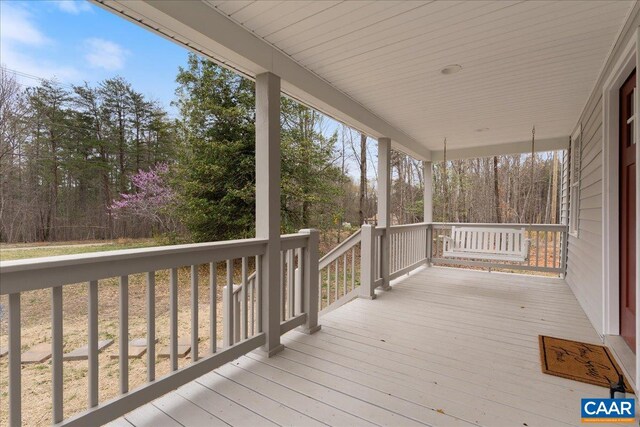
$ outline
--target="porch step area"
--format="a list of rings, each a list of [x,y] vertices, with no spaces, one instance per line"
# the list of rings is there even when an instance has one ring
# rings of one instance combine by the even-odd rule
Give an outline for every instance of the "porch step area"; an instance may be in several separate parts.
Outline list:
[[[538,334],[599,343],[599,338],[564,281],[559,279],[442,268],[425,268],[396,283],[391,291],[380,293],[375,300],[357,299],[321,317],[322,331],[310,336],[293,330],[282,338],[287,349],[271,359],[258,352],[250,353],[149,404],[139,408],[113,423],[117,426],[276,425],[308,425],[469,426],[557,426],[580,425],[580,398],[585,397],[608,397],[607,389],[543,374],[539,366]]]

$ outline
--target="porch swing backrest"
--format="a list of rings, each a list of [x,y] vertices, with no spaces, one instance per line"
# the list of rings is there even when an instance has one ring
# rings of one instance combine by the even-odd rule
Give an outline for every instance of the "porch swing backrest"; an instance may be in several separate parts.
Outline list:
[[[523,262],[527,260],[530,243],[530,239],[526,238],[525,228],[463,227],[453,226],[451,236],[440,236],[444,242],[443,257],[493,260]]]

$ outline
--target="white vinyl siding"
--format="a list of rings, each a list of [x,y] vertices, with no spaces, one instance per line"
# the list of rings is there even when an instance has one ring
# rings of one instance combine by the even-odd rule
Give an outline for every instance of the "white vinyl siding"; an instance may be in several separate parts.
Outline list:
[[[611,55],[607,60],[602,74],[598,79],[585,107],[577,121],[581,126],[580,147],[579,185],[577,197],[579,201],[576,205],[575,224],[577,234],[569,236],[566,281],[599,334],[603,335],[603,322],[604,318],[603,301],[604,284],[603,279],[603,160],[603,83],[620,57],[623,50],[640,24],[640,5],[636,5],[631,18],[626,24],[612,51]],[[569,174],[572,169],[569,164]]]

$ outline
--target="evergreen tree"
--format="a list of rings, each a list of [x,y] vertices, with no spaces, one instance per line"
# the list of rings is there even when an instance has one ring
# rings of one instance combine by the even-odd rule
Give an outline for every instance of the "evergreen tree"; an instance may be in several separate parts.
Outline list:
[[[255,103],[254,86],[252,82],[195,55],[190,55],[187,68],[180,68],[177,80],[180,86],[177,91],[179,108],[182,116],[180,136],[184,143],[177,167],[176,183],[180,197],[179,212],[182,221],[197,241],[228,239],[253,236],[255,203]]]

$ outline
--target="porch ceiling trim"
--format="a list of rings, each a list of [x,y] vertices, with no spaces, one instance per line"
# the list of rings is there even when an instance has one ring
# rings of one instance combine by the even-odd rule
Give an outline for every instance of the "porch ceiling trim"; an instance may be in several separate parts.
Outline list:
[[[466,148],[447,150],[447,160],[454,160],[470,158],[488,157],[492,156],[510,154],[525,154],[531,152],[531,140],[527,140],[508,143]],[[535,151],[540,152],[569,149],[570,136],[565,136],[535,140]],[[432,151],[432,161],[442,161],[444,157],[443,149],[436,151]]]
[[[282,91],[289,96],[375,138],[386,137],[391,138],[393,148],[423,160],[431,160],[431,152],[404,132],[393,126],[280,51],[212,8],[201,2],[189,2],[187,8],[184,1],[170,0],[152,2],[147,0],[128,1],[120,0],[92,0],[98,5],[152,31],[197,53],[208,57],[221,65],[252,78],[261,73],[272,72],[282,78]]]

